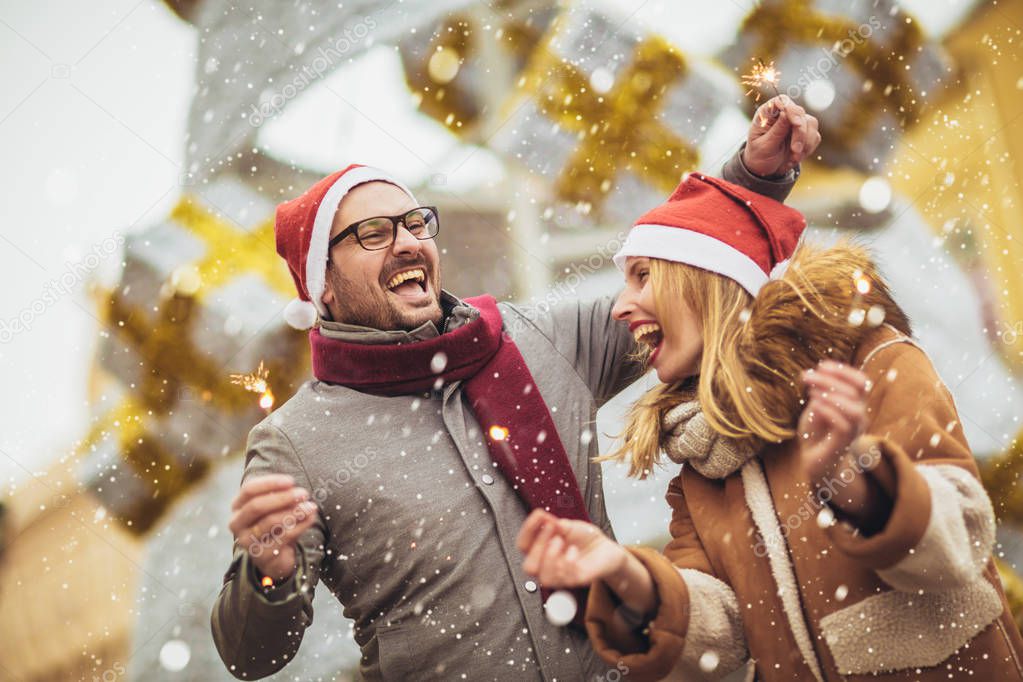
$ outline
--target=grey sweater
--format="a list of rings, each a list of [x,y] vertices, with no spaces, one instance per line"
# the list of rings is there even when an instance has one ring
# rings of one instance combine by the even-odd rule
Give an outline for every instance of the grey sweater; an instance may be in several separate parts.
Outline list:
[[[354,622],[354,636],[362,651],[361,674],[367,680],[440,679],[503,680],[594,680],[608,672],[580,630],[552,625],[545,617],[538,585],[524,573],[514,539],[529,510],[493,464],[459,382],[429,394],[382,398],[312,379],[249,434],[243,479],[267,473],[289,473],[319,504],[319,521],[300,538],[299,568],[294,577],[265,595],[258,587],[247,550],[237,547],[212,613],[213,637],[222,659],[236,678],[258,679],[281,669],[294,657],[313,615],[313,589],[321,580]],[[593,522],[611,534],[604,504],[593,426],[597,408],[641,375],[641,368],[628,358],[635,345],[626,327],[610,319],[612,298],[591,302],[563,301],[552,306],[522,307],[500,304],[505,327],[523,355],[557,427]],[[367,343],[411,342],[439,334],[431,322],[412,332],[379,331],[324,321],[320,332],[346,340]],[[795,181],[767,182],[748,174],[736,156],[725,166],[725,178],[782,200]],[[446,294],[449,330],[472,319],[479,313]]]

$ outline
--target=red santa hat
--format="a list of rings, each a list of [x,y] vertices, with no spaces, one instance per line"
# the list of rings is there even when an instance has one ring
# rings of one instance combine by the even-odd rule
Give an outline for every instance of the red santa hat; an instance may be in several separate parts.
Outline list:
[[[721,179],[693,173],[684,178],[667,202],[642,215],[630,231],[623,246],[612,260],[623,271],[628,256],[643,256],[687,264],[730,277],[755,297],[764,284],[784,270],[806,226],[806,219],[801,213],[778,202]]]
[[[298,293],[298,298],[290,301],[284,312],[284,316],[289,325],[298,329],[309,329],[315,323],[317,315],[326,316],[327,310],[321,299],[324,292],[329,239],[334,217],[344,197],[358,185],[376,181],[386,182],[399,188],[415,201],[411,191],[402,183],[379,169],[353,164],[320,180],[298,197],[277,206],[275,228],[277,252],[287,263]]]

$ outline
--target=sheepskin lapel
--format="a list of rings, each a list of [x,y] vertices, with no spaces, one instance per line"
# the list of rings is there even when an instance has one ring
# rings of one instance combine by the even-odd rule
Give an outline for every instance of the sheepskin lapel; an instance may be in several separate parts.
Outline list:
[[[798,586],[788,552],[787,544],[780,527],[765,475],[757,457],[744,464],[741,471],[745,500],[751,512],[753,520],[764,542],[772,574],[776,584],[786,618],[805,662],[818,682],[824,682],[823,674],[813,646],[811,637],[803,616]]]

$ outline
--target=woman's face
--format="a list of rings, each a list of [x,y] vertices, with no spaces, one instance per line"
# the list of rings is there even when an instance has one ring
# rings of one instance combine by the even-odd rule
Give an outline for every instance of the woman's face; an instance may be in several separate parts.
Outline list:
[[[646,257],[629,257],[626,262],[624,290],[620,294],[612,311],[614,319],[627,323],[638,343],[648,345],[652,351],[648,364],[655,370],[660,381],[668,384],[678,382],[699,373],[703,347],[702,331],[693,311],[683,300],[673,300],[666,307],[670,311],[671,319],[661,320],[657,318],[653,287],[650,275],[651,259]]]

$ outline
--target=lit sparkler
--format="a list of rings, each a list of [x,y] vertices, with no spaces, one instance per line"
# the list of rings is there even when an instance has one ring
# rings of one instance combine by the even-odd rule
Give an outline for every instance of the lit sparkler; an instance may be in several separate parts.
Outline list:
[[[761,95],[761,90],[765,85],[769,85],[773,89],[776,96],[780,95],[778,88],[778,84],[780,81],[781,73],[775,66],[773,60],[766,65],[761,59],[757,59],[756,64],[751,72],[742,76],[742,84],[750,88],[745,94],[748,96],[755,93],[755,101],[759,102]]]
[[[268,412],[273,407],[275,399],[273,393],[268,384],[269,371],[261,361],[255,372],[247,374],[232,374],[230,377],[232,383],[242,386],[245,390],[260,394],[259,403],[260,407]]]

